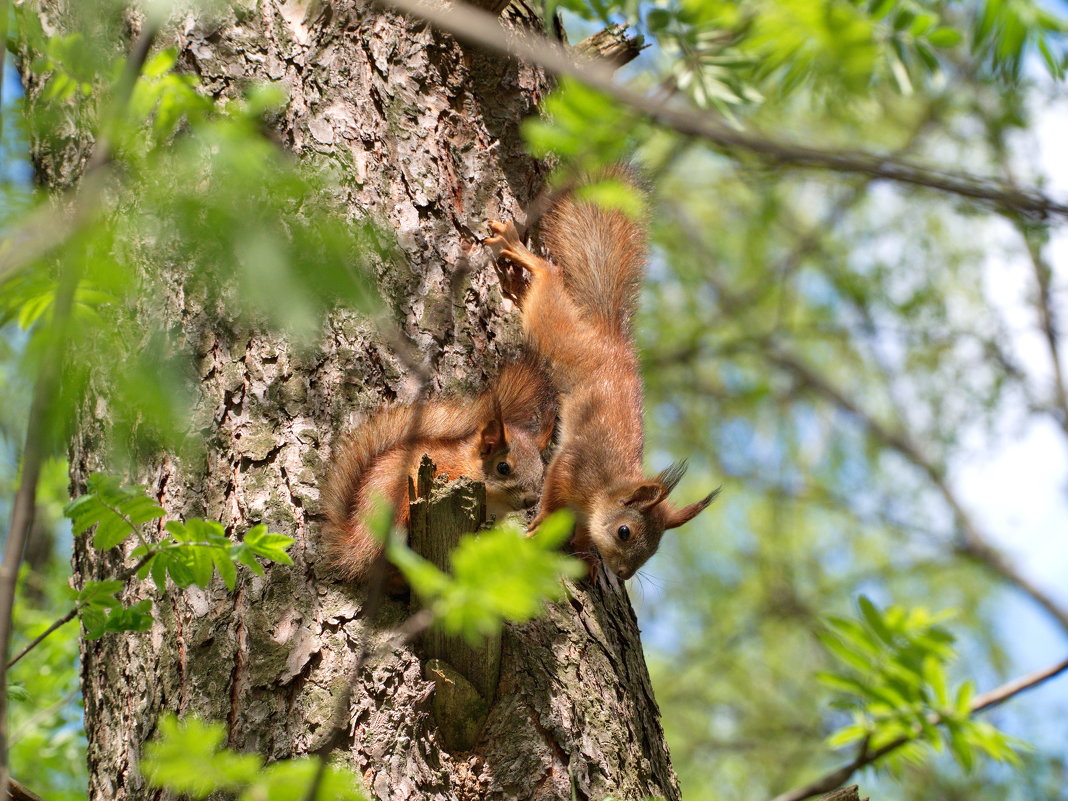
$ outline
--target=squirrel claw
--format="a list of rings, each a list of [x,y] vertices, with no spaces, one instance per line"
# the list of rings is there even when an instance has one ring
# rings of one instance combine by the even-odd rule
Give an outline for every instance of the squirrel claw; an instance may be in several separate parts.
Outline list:
[[[513,222],[504,223],[492,220],[487,223],[494,235],[483,240],[483,244],[491,249],[495,257],[506,259],[509,263],[503,265],[498,262],[496,266],[502,293],[512,301],[519,302],[524,294],[528,282],[523,268],[532,256],[521,241]]]

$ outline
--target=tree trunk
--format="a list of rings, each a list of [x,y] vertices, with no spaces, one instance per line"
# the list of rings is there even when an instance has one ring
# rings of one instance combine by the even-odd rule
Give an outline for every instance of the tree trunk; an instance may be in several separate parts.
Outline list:
[[[334,438],[360,413],[391,399],[410,400],[416,388],[404,366],[364,323],[343,312],[328,322],[316,353],[303,356],[275,336],[245,332],[178,293],[182,277],[176,273],[165,326],[178,330],[199,359],[198,420],[213,420],[200,467],[171,457],[139,464],[133,478],[148,486],[171,517],[207,516],[239,534],[258,522],[295,537],[294,567],[272,566],[262,578],[240,570],[237,589],[173,590],[157,600],[157,620],[151,631],[83,642],[82,658],[92,800],[149,798],[137,761],[163,710],[227,722],[230,746],[278,759],[315,751],[329,736],[335,696],[341,694],[361,643],[376,643],[408,613],[405,605],[386,603],[374,621],[365,618],[361,592],[329,578],[318,541],[320,484]],[[219,20],[186,18],[162,43],[179,47],[180,61],[213,95],[237,94],[249,80],[281,82],[291,100],[278,131],[281,141],[302,157],[323,158],[342,168],[346,199],[355,217],[372,216],[394,228],[407,261],[382,277],[404,331],[432,366],[435,389],[476,386],[518,342],[517,316],[501,299],[489,257],[477,244],[489,217],[514,218],[540,189],[546,169],[525,154],[517,128],[551,86],[545,75],[525,65],[462,47],[423,24],[364,3],[261,0]],[[584,581],[568,586],[568,598],[531,623],[505,628],[496,697],[481,735],[469,752],[448,753],[431,714],[432,685],[414,649],[397,648],[364,664],[352,701],[341,758],[356,767],[379,799],[531,799],[679,797],[626,589],[604,578],[594,587]],[[99,424],[86,415],[71,451],[74,486],[104,464]],[[56,184],[78,167],[76,157],[37,142],[34,157],[42,178]],[[76,581],[112,576],[115,564],[88,548],[84,536],[75,544]],[[515,25],[541,25],[530,9],[511,7],[503,15]],[[156,596],[150,582],[134,582],[126,600]],[[469,266],[458,292],[453,280]]]

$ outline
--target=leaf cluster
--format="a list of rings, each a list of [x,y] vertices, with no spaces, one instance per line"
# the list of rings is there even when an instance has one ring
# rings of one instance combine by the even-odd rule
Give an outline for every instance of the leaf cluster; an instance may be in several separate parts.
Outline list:
[[[130,552],[130,558],[137,560],[133,573],[142,580],[150,575],[160,593],[165,590],[168,577],[179,589],[194,585],[207,588],[217,573],[231,591],[236,585],[238,563],[262,576],[264,570],[256,558],[287,565],[293,563],[286,551],[294,542],[292,537],[268,532],[264,524],[253,526],[239,543],[232,543],[219,522],[195,518],[184,521],[169,520],[163,528],[168,536],[147,536],[141,527],[163,517],[166,511],[147,495],[143,487],[125,487],[113,476],[95,472],[88,480],[86,493],[71,501],[63,513],[72,520],[73,534],[78,535],[95,526],[92,542],[94,548],[104,551],[119,547],[131,537],[136,537],[141,543]],[[125,605],[118,597],[125,587],[125,580],[88,581],[74,599],[88,639],[96,639],[109,632],[149,630],[152,622],[152,600],[144,599],[133,605]]]
[[[682,92],[699,108],[715,109],[731,120],[739,109],[759,105],[770,97],[783,99],[801,87],[838,102],[844,94],[860,97],[885,85],[905,94],[939,79],[945,69],[970,56],[1007,86],[1019,83],[1021,61],[1028,52],[1039,53],[1053,78],[1062,79],[1068,54],[1065,50],[1066,20],[1044,4],[1028,0],[984,0],[966,5],[938,0],[831,0],[819,3],[800,0],[553,0],[546,3],[547,15],[562,7],[581,18],[606,24],[622,22],[636,26],[645,39],[655,42],[660,57],[658,71],[651,76],[661,87]]]
[[[74,413],[92,386],[107,399],[108,440],[120,457],[126,449],[192,449],[197,428],[189,426],[195,371],[190,345],[159,325],[158,304],[177,291],[191,304],[225,309],[231,324],[285,332],[299,345],[321,333],[322,320],[339,305],[372,314],[381,306],[372,267],[392,255],[392,240],[368,220],[348,220],[337,199],[344,172],[298,163],[270,138],[269,124],[286,102],[277,86],[250,85],[241,97],[212,99],[192,74],[177,72],[174,48],[151,53],[124,103],[119,99],[127,58],[93,41],[94,24],[61,37],[44,33],[37,12],[26,4],[15,8],[11,40],[40,89],[17,105],[42,165],[52,165],[55,153],[108,147],[108,161],[65,195],[37,193],[30,203],[11,204],[4,223],[11,235],[0,247],[0,255],[13,256],[20,241],[40,237],[46,224],[52,234],[39,259],[0,272],[0,325],[11,323],[30,333],[24,348],[4,358],[21,359],[20,369],[32,376],[47,364],[62,363],[60,386],[48,407],[48,445],[57,453],[69,435]],[[75,284],[70,319],[55,319],[55,300],[64,281]],[[52,176],[54,184],[73,185],[79,176],[73,173]],[[72,129],[96,140],[73,142],[61,136]]]
[[[257,754],[240,753],[223,747],[226,731],[224,724],[205,722],[192,716],[180,722],[174,714],[166,714],[159,719],[157,738],[146,745],[141,769],[151,786],[195,799],[203,799],[216,792],[224,792],[243,801],[366,801],[359,777],[353,771],[334,765],[322,766],[318,758],[301,758],[281,760],[265,766],[262,757]],[[317,782],[315,795],[310,795],[311,788]]]
[[[907,610],[894,605],[882,611],[863,595],[859,599],[860,619],[829,617],[827,630],[819,635],[822,643],[846,669],[818,674],[819,681],[839,694],[835,705],[852,712],[853,722],[832,734],[828,741],[834,748],[862,741],[862,753],[872,753],[901,740],[903,746],[893,753],[900,760],[917,762],[922,759],[921,745],[929,745],[939,752],[945,745],[965,770],[974,769],[979,753],[1017,765],[1019,743],[986,722],[973,719],[974,681],[966,680],[953,689],[947,676],[947,667],[956,655],[953,634],[937,624],[953,614],[946,612],[934,615],[922,607]]]
[[[561,577],[577,577],[585,571],[582,562],[558,551],[571,535],[572,518],[565,510],[553,514],[542,523],[534,536],[526,537],[516,524],[507,521],[486,532],[464,536],[450,555],[451,573],[443,572],[410,549],[396,533],[388,541],[387,556],[402,572],[414,590],[433,613],[436,624],[473,642],[499,631],[504,621],[524,622],[538,615],[546,602],[563,597],[565,590]]]

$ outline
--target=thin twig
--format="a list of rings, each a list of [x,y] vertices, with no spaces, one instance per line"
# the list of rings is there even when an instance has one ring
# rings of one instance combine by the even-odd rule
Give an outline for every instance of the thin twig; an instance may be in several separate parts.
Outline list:
[[[933,189],[986,202],[999,209],[1008,209],[1042,219],[1052,216],[1068,217],[1068,204],[1058,202],[1036,190],[1025,190],[1007,186],[993,179],[966,174],[940,171],[883,155],[866,152],[810,147],[725,127],[710,115],[690,108],[657,100],[615,82],[611,69],[595,62],[577,60],[564,48],[554,41],[532,33],[504,29],[494,16],[459,3],[447,5],[417,0],[376,0],[382,4],[423,20],[463,40],[488,49],[516,57],[554,73],[573,77],[659,123],[682,134],[706,140],[718,148],[745,151],[771,163],[859,174]]]
[[[26,646],[6,664],[8,668],[12,667],[37,646],[46,638],[55,631],[73,619],[77,613],[78,608],[76,604],[63,616],[52,623],[43,633],[39,635]]]
[[[1040,245],[1023,221],[1017,219],[1012,221],[1023,241],[1031,262],[1037,290],[1035,302],[1038,313],[1040,326],[1049,352],[1054,384],[1054,401],[1057,412],[1054,416],[1064,432],[1068,436],[1068,392],[1062,362],[1059,333],[1052,296],[1052,268],[1044,256]]]
[[[1031,598],[1045,610],[1068,633],[1068,610],[1018,569],[1008,556],[995,547],[964,506],[949,484],[943,469],[928,458],[921,447],[907,432],[887,427],[817,370],[809,366],[796,354],[776,344],[771,337],[759,336],[739,344],[756,349],[757,353],[778,367],[791,373],[807,388],[821,395],[854,418],[873,437],[900,454],[928,477],[954,515],[960,536],[957,551],[978,561]],[[729,313],[744,307],[745,302],[739,294],[734,292],[711,270],[705,278],[715,290],[722,308]],[[705,248],[704,242],[695,233],[700,228],[688,222],[686,211],[676,204],[673,215],[682,223],[680,227],[694,248],[699,252]],[[694,355],[700,350],[700,342],[692,345]]]
[[[823,793],[831,792],[841,786],[858,770],[877,761],[916,738],[903,736],[871,752],[865,747],[856,759],[804,786],[776,796],[772,801],[801,801]],[[970,707],[971,714],[985,711],[1049,680],[1068,670],[1068,658],[1052,666],[1015,679],[988,692],[975,696]],[[929,719],[934,726],[945,722],[940,715],[932,715]]]

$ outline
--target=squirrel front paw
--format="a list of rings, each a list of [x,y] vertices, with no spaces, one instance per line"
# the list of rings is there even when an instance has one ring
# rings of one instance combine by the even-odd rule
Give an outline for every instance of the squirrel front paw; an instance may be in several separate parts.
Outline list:
[[[530,255],[528,250],[522,243],[517,230],[513,222],[504,223],[492,220],[487,223],[494,235],[484,240],[484,244],[491,248],[496,256],[506,258],[521,265],[526,256]]]
[[[502,293],[513,302],[521,303],[528,284],[528,279],[524,269],[528,257],[533,259],[533,256],[522,243],[514,224],[510,222],[506,224],[496,221],[490,221],[488,225],[495,235],[486,239],[482,242],[491,249],[497,257],[502,257],[508,261],[503,263],[499,261],[495,264]]]

